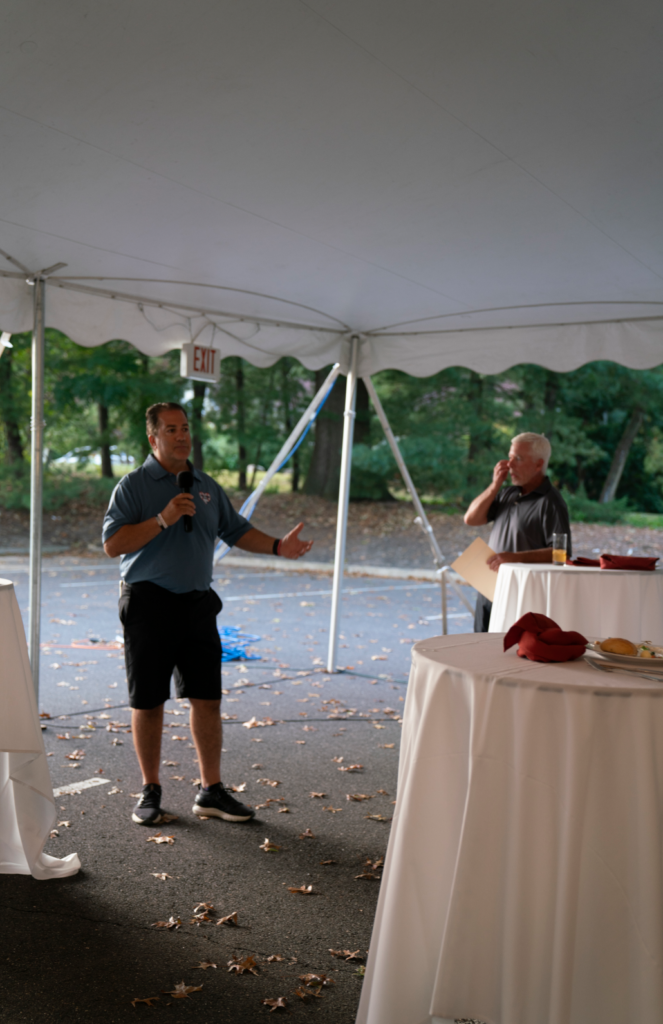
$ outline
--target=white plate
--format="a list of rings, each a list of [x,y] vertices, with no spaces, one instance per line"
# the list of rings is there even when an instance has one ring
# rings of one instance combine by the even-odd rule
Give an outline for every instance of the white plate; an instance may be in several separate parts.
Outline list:
[[[606,652],[601,649],[597,643],[590,643],[587,647],[588,654],[596,655],[603,661],[619,666],[628,667],[633,667],[646,672],[659,672],[663,673],[663,658],[644,658],[633,656],[622,655],[610,652]]]

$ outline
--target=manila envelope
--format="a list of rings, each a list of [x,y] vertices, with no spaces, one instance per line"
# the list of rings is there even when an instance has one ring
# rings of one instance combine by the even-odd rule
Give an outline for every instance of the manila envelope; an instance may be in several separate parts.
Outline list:
[[[493,602],[497,577],[497,573],[490,569],[486,563],[488,558],[495,553],[479,536],[470,545],[451,565],[451,568],[480,593],[489,600]]]

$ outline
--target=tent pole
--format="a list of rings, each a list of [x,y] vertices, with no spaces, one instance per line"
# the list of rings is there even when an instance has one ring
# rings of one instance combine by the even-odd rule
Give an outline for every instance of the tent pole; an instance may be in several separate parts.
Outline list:
[[[354,334],[351,338],[351,349],[349,370],[347,375],[341,460],[335,553],[327,669],[329,673],[335,672],[340,605],[344,567],[351,470],[356,398],[357,364],[359,337]]]
[[[471,606],[456,584],[452,581],[447,580],[449,567],[445,565],[440,548],[397,443],[379,398],[376,392],[371,378],[367,376],[363,378],[366,387],[394,457],[418,514],[415,520],[425,533],[428,539],[435,564],[439,573],[441,589],[441,607],[442,635],[447,635],[448,630],[447,613],[447,584],[450,582],[462,602],[471,612]]]
[[[34,317],[32,341],[31,475],[30,522],[30,561],[29,565],[30,585],[29,608],[29,650],[34,689],[37,700],[39,695],[41,592],[42,518],[43,496],[43,444],[44,422],[44,367],[45,325],[44,312],[46,283],[44,277],[36,276],[31,282],[34,287]]]

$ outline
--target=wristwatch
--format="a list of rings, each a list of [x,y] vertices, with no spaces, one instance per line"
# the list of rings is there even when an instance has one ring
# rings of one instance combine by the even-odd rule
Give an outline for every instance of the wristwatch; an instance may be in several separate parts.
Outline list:
[[[162,514],[158,513],[155,517],[159,526],[162,531],[167,529],[168,525],[163,518]]]

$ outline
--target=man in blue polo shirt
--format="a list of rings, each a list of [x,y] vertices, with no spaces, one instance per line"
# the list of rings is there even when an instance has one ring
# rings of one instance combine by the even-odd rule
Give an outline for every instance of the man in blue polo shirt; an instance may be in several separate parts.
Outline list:
[[[259,531],[234,510],[227,496],[214,479],[190,466],[191,440],[186,412],[178,403],[153,404],[146,412],[147,432],[152,451],[143,465],[125,476],[115,488],[103,524],[102,541],[109,557],[122,556],[120,566],[122,585],[119,609],[125,640],[125,658],[132,716],[132,735],[145,785],[131,818],[138,824],[158,824],[162,817],[159,775],[164,704],[170,695],[170,679],[174,673],[177,693],[191,704],[190,726],[200,765],[201,782],[192,812],[233,821],[248,821],[255,813],[236,799],[222,786],[220,770],[222,731],[220,712],[221,688],[221,644],[215,620],[223,605],[211,586],[214,548],[217,538],[248,551],[297,559],[310,550],[312,542],[299,540],[302,522],[280,540]],[[175,480],[178,473],[187,471],[194,475],[190,493],[183,493]]]

